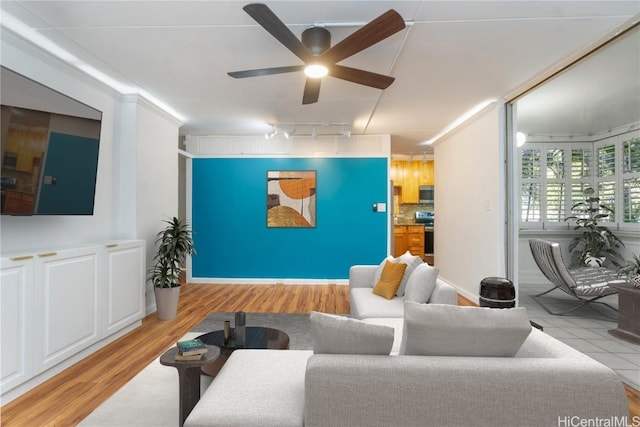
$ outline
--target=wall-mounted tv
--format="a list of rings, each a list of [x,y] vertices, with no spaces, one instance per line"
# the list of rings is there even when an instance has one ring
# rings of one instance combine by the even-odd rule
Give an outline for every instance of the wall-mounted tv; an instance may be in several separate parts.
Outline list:
[[[97,173],[102,113],[80,102],[1,66],[1,134],[1,171],[0,175],[1,206],[0,211],[2,215],[93,215]]]

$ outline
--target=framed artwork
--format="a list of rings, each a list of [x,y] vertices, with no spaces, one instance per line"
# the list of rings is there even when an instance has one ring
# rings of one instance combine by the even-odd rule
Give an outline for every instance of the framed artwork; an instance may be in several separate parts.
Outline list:
[[[316,228],[316,171],[287,171],[267,171],[267,228]]]

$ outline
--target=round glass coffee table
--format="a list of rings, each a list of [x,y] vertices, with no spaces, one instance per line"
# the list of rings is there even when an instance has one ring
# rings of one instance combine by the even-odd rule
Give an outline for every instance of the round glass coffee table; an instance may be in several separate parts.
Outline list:
[[[216,376],[230,355],[237,349],[280,349],[284,350],[289,348],[289,337],[285,332],[272,328],[256,326],[245,326],[245,345],[242,347],[237,346],[235,339],[235,328],[231,328],[231,338],[227,344],[224,343],[224,330],[218,330],[204,334],[198,337],[207,345],[214,345],[220,348],[220,355],[214,362],[200,367],[203,373],[210,376]]]

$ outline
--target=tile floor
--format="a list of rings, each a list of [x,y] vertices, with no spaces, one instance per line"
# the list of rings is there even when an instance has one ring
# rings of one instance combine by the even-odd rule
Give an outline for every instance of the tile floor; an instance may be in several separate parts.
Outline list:
[[[545,332],[611,368],[621,376],[623,381],[636,389],[640,391],[640,345],[631,343],[612,336],[606,331],[617,328],[617,321],[605,316],[601,313],[617,316],[616,312],[600,304],[593,305],[600,313],[589,307],[584,307],[570,314],[562,316],[552,315],[546,312],[531,296],[542,292],[550,288],[550,284],[540,285],[524,284],[519,285],[519,305],[527,308],[528,313],[531,320],[543,326]],[[575,306],[575,299],[559,290],[554,290],[539,299],[553,311],[558,311]],[[618,307],[618,295],[612,295],[601,300],[615,307]]]

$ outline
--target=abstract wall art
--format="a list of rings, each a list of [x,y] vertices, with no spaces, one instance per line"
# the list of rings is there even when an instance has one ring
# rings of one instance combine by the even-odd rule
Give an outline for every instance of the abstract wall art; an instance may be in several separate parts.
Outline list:
[[[316,228],[316,171],[302,171],[280,170],[278,171],[267,171],[267,228]]]

